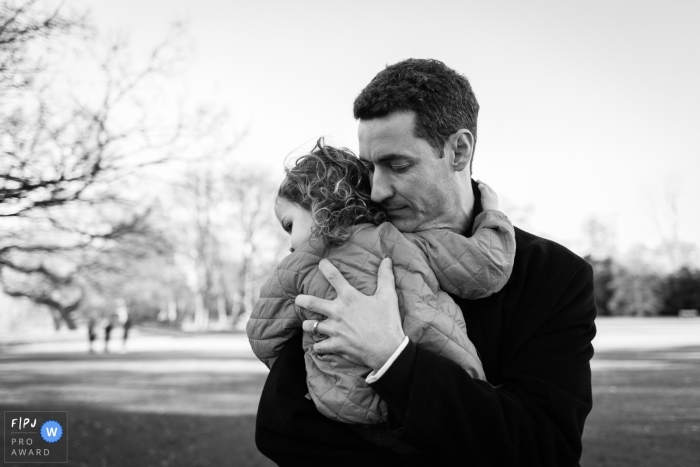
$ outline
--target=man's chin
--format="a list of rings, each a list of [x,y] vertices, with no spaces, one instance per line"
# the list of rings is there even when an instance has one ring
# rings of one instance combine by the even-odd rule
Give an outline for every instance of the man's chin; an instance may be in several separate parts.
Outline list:
[[[389,218],[390,221],[399,231],[407,233],[414,231],[418,225],[418,222],[414,219],[408,218],[404,216],[398,215],[391,215],[390,213]]]

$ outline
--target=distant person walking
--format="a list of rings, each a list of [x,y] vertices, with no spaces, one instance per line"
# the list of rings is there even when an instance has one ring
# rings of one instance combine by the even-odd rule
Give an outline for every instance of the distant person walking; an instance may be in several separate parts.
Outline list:
[[[95,330],[96,326],[96,322],[94,318],[90,318],[88,322],[88,329],[89,349],[89,353],[94,353],[94,349],[93,346],[95,339],[96,341],[97,335]]]
[[[112,317],[110,317],[104,330],[104,336],[105,344],[104,353],[109,353],[109,345],[110,335],[114,327],[113,321],[114,321]]]
[[[129,331],[133,324],[133,322],[130,316],[127,316],[127,318],[123,325],[123,333],[122,352],[123,354],[126,350],[126,345],[129,333]]]

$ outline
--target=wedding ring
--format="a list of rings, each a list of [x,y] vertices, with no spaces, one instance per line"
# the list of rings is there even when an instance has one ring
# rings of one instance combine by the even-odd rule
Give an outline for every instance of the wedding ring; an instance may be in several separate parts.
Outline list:
[[[313,331],[316,335],[320,335],[321,334],[317,331],[317,327],[320,321],[318,320],[316,320],[314,324],[312,329]]]

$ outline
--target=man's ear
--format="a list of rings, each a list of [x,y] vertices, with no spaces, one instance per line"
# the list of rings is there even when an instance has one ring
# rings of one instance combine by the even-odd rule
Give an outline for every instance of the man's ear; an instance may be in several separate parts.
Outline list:
[[[451,158],[451,165],[456,172],[463,171],[467,166],[468,168],[473,155],[474,141],[472,133],[466,129],[461,129],[451,135],[448,141],[448,146]]]

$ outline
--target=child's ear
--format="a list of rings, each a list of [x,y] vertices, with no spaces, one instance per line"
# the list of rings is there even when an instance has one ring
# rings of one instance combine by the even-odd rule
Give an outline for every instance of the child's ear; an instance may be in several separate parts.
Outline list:
[[[451,165],[456,172],[462,171],[469,166],[473,154],[474,140],[472,133],[466,129],[461,129],[450,136],[448,143],[450,155],[452,158]]]

